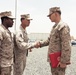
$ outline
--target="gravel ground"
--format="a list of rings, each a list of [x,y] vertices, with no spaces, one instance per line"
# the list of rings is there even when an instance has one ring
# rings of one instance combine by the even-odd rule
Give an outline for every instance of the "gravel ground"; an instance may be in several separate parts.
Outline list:
[[[47,61],[47,51],[48,47],[42,47],[44,48],[34,49],[33,49],[31,53],[30,51],[27,59],[27,65],[23,75],[51,75],[50,71],[50,67],[48,62]],[[76,65],[75,67],[76,63],[76,46],[72,46],[71,60],[71,65],[68,66],[66,71],[66,75],[76,75]]]

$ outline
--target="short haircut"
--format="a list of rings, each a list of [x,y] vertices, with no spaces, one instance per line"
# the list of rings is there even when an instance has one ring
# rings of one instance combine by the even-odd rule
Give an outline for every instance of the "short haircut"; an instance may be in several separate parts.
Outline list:
[[[55,11],[58,13],[61,15],[61,11]]]
[[[3,24],[4,19],[10,19],[6,16],[2,17],[1,16],[1,21]]]
[[[22,20],[26,19],[24,18],[19,19],[21,20],[22,23]]]

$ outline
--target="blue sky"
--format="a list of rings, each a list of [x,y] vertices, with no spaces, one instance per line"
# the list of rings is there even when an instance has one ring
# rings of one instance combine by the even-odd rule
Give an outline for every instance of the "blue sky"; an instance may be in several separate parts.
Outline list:
[[[16,16],[17,20],[16,18],[16,31],[20,24],[20,15],[23,14],[28,14],[26,13],[30,14],[31,18],[33,18],[33,20],[31,22],[29,27],[27,27],[27,32],[30,33],[36,32],[39,33],[50,33],[51,29],[54,24],[54,23],[51,22],[47,16],[49,12],[49,8],[56,6],[60,7],[62,12],[62,20],[67,23],[68,23],[69,26],[71,30],[71,35],[75,36],[76,38],[76,34],[75,32],[76,28],[75,27],[76,17],[75,13],[76,15],[76,0],[17,0],[17,10],[15,11],[15,2],[16,0],[0,0],[0,12],[5,11],[12,11],[12,12],[15,17],[15,12],[17,11]],[[15,24],[11,29],[11,31],[14,31],[15,29]]]

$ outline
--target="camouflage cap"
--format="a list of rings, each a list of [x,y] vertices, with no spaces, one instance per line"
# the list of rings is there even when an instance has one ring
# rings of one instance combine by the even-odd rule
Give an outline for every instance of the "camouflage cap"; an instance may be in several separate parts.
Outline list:
[[[46,16],[48,17],[53,13],[57,11],[61,12],[60,7],[53,7],[49,9],[49,15]]]
[[[5,16],[9,18],[15,19],[12,15],[11,11],[4,11],[6,12],[1,12],[0,14],[0,18],[2,17],[6,17]]]
[[[25,14],[21,15],[21,19],[22,18],[29,20],[33,20],[30,18],[30,14]]]

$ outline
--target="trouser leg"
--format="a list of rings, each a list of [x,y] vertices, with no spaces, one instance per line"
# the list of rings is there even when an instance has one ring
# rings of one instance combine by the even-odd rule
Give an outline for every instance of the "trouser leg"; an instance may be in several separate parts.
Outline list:
[[[16,75],[22,75],[23,71],[23,67],[22,64],[23,66],[22,62],[20,63],[15,63],[14,65],[14,69],[13,74]]]
[[[52,69],[51,65],[50,63],[51,71],[52,75],[65,75],[65,69],[67,68],[59,68],[61,67],[53,68]]]
[[[0,67],[0,75],[11,75],[11,69],[12,71],[11,66],[7,67]]]

